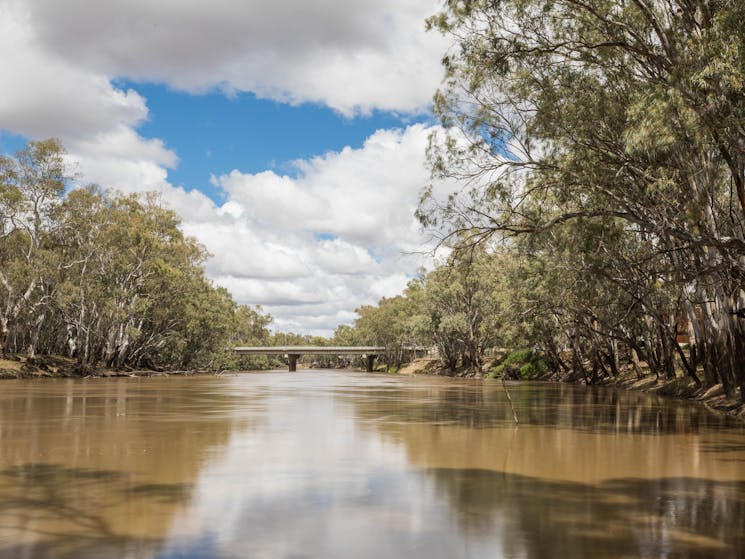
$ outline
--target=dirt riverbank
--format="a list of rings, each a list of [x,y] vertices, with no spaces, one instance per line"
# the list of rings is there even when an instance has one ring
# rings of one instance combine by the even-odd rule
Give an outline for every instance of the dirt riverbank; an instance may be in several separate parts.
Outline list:
[[[745,407],[738,396],[728,398],[720,384],[706,389],[698,389],[686,378],[678,378],[671,380],[656,379],[654,375],[649,374],[639,378],[634,374],[623,374],[616,378],[600,380],[599,385],[612,386],[697,402],[717,412],[726,414],[745,421]],[[202,374],[211,372],[205,371],[113,370],[102,368],[80,370],[73,359],[55,356],[40,356],[32,361],[20,356],[8,355],[0,360],[0,379],[8,379],[116,377],[135,377]],[[454,374],[447,370],[438,360],[421,358],[416,360],[400,369],[398,375],[436,375],[478,379],[487,377],[468,371],[459,371]],[[549,375],[538,380],[549,382],[566,382],[566,380]]]
[[[630,390],[646,392],[662,396],[692,401],[699,403],[719,413],[723,413],[745,421],[745,407],[738,395],[734,397],[727,397],[721,384],[705,389],[698,389],[689,379],[680,377],[672,380],[656,379],[653,374],[648,374],[639,378],[630,372],[613,379],[602,379],[597,385],[604,386],[614,386]],[[400,370],[398,374],[409,375],[432,375],[455,376],[469,378],[485,378],[486,375],[481,376],[465,371],[457,372],[453,374],[440,364],[439,360],[432,359],[417,359]],[[548,382],[567,382],[567,380],[559,378],[554,375],[548,375],[538,380]]]
[[[13,355],[7,355],[0,359],[0,379],[30,379],[53,378],[127,377],[150,376],[179,375],[188,375],[208,372],[206,371],[166,371],[144,370],[115,370],[104,368],[88,368],[82,369],[73,359],[57,356],[39,356],[31,361],[25,357]]]

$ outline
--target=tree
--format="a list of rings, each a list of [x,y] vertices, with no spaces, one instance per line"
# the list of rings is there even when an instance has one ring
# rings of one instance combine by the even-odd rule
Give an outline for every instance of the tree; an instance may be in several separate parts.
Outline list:
[[[51,234],[56,225],[53,215],[62,195],[69,176],[64,162],[64,150],[58,140],[50,140],[31,142],[12,157],[0,156],[0,266],[0,354],[5,353],[11,326],[23,316],[31,326],[28,350],[29,357],[34,357],[39,331],[44,321],[50,301],[50,286],[48,280],[55,266],[54,255],[49,244]]]
[[[627,242],[610,245],[607,260],[630,272],[637,285],[615,283],[642,309],[647,323],[640,337],[650,359],[676,351],[670,340],[673,318],[682,307],[692,321],[702,322],[698,343],[707,385],[720,381],[731,395],[737,385],[745,398],[745,330],[738,313],[744,306],[745,149],[745,62],[742,20],[745,8],[740,2],[521,0],[452,2],[428,23],[455,38],[458,47],[444,58],[448,78],[435,98],[435,109],[449,131],[446,139],[432,138],[430,156],[434,174],[467,181],[468,188],[441,201],[426,191],[419,213],[424,224],[439,228],[446,240],[462,235],[460,245],[471,245],[495,236],[502,239],[525,235],[546,239],[542,234],[581,219],[588,224],[573,230],[579,236],[619,228]],[[627,257],[628,242],[647,251],[647,263]],[[594,245],[579,238],[573,257],[580,261]],[[665,300],[653,294],[664,284]]]
[[[427,276],[424,288],[424,304],[431,327],[431,334],[440,355],[449,369],[454,372],[459,364],[477,373],[482,373],[484,351],[494,344],[499,329],[495,322],[499,317],[499,306],[491,259],[484,251],[475,249],[453,253],[445,264],[433,271]]]
[[[183,235],[178,215],[163,206],[156,195],[122,195],[91,186],[66,190],[68,179],[62,146],[55,140],[31,143],[12,157],[0,157],[0,353],[25,351],[30,359],[38,352],[73,356],[81,373],[101,363],[109,367],[194,368],[221,368],[238,334],[268,340],[267,324],[272,320],[260,310],[238,306],[225,289],[215,287],[204,275],[203,265],[208,253],[194,240]]]

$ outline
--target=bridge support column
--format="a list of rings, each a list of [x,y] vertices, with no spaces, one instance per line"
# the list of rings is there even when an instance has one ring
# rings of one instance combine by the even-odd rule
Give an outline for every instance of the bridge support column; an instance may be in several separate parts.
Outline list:
[[[299,354],[288,354],[288,360],[289,372],[296,372],[297,363],[298,357],[299,359]]]
[[[373,368],[374,362],[376,355],[366,355],[366,371],[369,372],[373,372]]]

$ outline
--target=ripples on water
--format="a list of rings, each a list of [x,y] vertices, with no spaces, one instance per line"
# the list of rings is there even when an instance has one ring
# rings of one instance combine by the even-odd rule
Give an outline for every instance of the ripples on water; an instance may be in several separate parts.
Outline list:
[[[524,384],[511,386],[521,424],[514,427],[500,384],[428,377],[413,378],[320,371],[208,377],[26,382],[3,381],[0,396],[0,559],[125,557],[155,559],[349,557],[496,558],[648,557],[717,558],[745,557],[745,431],[742,426],[698,407],[639,394],[564,385]]]

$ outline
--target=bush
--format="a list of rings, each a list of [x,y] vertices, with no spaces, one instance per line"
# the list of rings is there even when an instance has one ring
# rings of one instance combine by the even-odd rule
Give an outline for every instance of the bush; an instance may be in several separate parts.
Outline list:
[[[547,371],[548,369],[544,359],[529,349],[524,349],[510,353],[502,362],[497,364],[490,369],[489,373],[492,378],[501,378],[518,380],[523,379],[534,379],[539,377]]]
[[[656,391],[659,395],[670,396],[680,398],[685,398],[690,397],[696,392],[697,388],[693,381],[687,377],[681,377],[663,382],[665,383]]]

